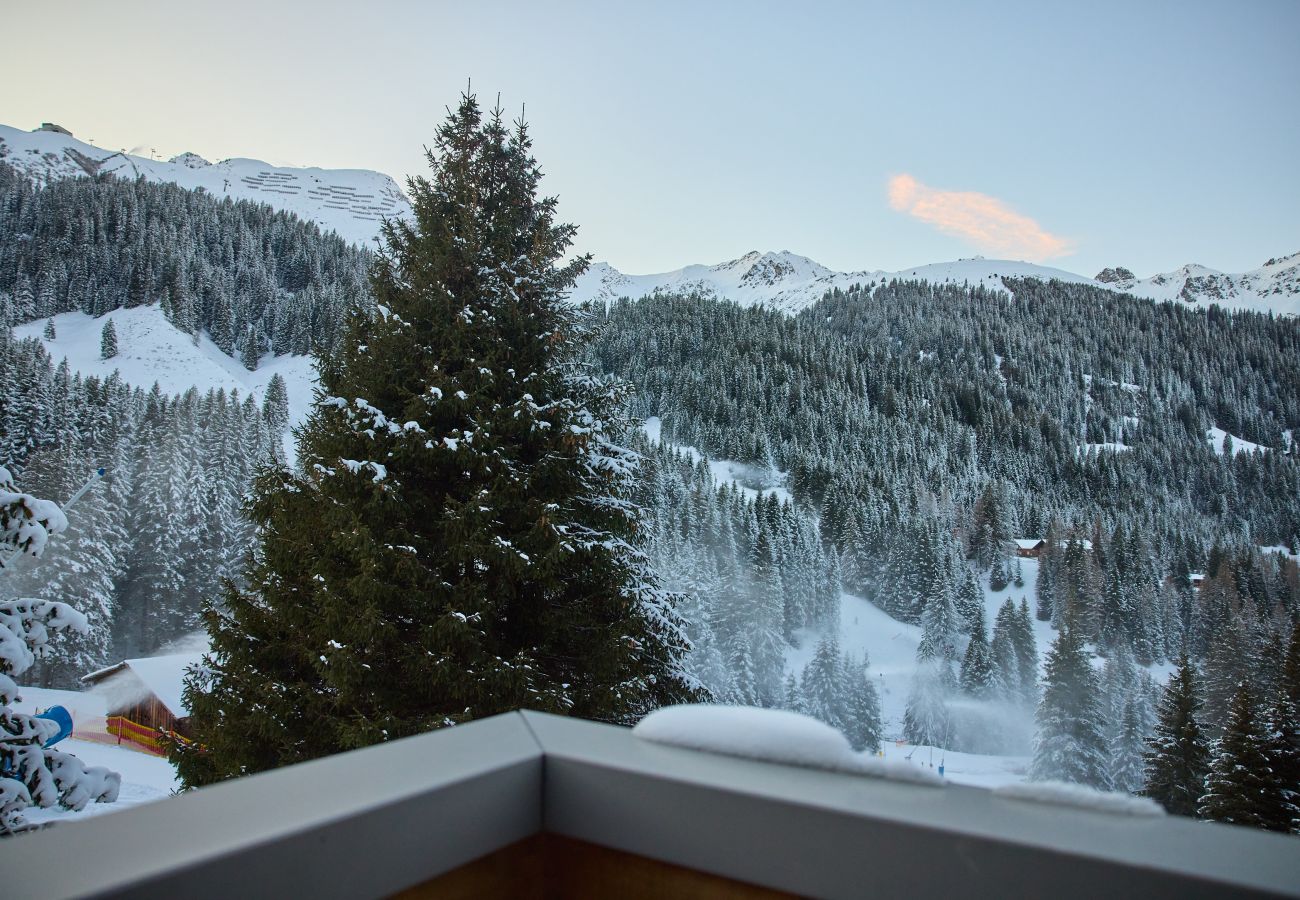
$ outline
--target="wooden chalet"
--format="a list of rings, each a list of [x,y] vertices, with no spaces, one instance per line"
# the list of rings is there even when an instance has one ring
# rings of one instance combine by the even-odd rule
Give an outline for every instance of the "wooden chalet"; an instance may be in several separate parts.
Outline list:
[[[199,654],[178,654],[167,656],[126,660],[84,676],[81,680],[91,690],[104,696],[106,700],[106,731],[117,738],[117,742],[156,755],[164,754],[163,734],[175,734],[184,738],[189,736],[188,710],[183,701],[183,685],[186,669],[200,661]]]
[[[1019,538],[1014,540],[1016,548],[1016,556],[1024,558],[1038,559],[1046,546],[1045,540],[1032,538]]]

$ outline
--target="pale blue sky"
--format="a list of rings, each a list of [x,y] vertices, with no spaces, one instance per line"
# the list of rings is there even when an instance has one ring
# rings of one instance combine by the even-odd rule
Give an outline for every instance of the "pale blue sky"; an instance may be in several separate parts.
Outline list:
[[[1120,263],[1145,276],[1191,261],[1236,272],[1300,248],[1300,2],[950,3],[384,3],[118,3],[5,4],[6,51],[0,57],[0,122],[25,129],[52,120],[103,146],[264,158],[274,162],[377,169],[401,177],[422,168],[421,146],[470,76],[481,95],[514,110],[526,102],[549,192],[560,194],[562,216],[580,226],[580,248],[635,274],[731,258],[752,249],[793,250],[837,269],[894,269],[1024,244],[1047,263],[1087,274]],[[918,183],[891,208],[889,179],[906,173]],[[1002,230],[989,239],[989,215]]]

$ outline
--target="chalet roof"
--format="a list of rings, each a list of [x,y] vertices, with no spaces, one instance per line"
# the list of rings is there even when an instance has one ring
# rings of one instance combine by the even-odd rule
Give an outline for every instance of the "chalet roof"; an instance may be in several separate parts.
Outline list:
[[[125,660],[114,665],[92,672],[81,679],[82,683],[93,685],[101,683],[113,675],[126,671],[133,675],[177,718],[184,718],[190,714],[183,700],[184,676],[187,668],[200,662],[202,654],[191,653]]]
[[[1015,538],[1014,542],[1020,550],[1030,550],[1038,548],[1044,544],[1044,540],[1040,538]]]

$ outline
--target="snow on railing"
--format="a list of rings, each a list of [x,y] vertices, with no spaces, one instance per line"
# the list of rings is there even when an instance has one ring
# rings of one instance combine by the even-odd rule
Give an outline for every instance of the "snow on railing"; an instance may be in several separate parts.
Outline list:
[[[833,727],[809,716],[786,710],[707,704],[689,704],[662,708],[645,717],[633,730],[635,736],[655,743],[769,762],[939,786],[945,784],[939,775],[903,761],[888,760],[853,750],[845,736]]]

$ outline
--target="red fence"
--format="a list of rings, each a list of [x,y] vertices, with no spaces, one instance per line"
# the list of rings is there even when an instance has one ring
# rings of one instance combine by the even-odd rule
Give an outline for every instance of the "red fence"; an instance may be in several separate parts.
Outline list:
[[[112,716],[107,719],[106,726],[108,733],[116,735],[118,744],[125,743],[152,755],[161,756],[165,755],[161,734],[158,730],[135,722],[122,716]]]

